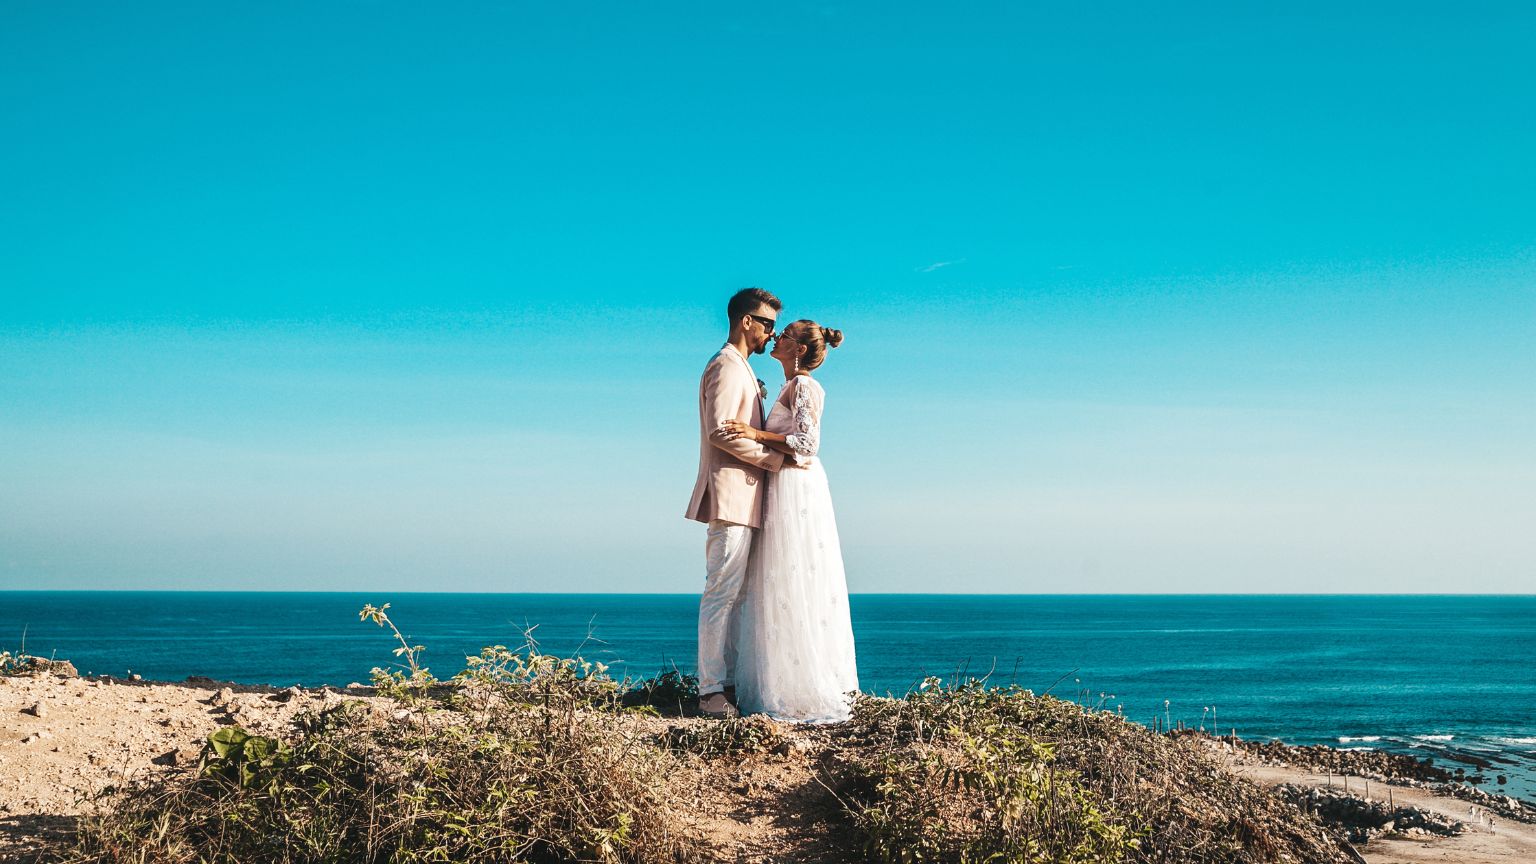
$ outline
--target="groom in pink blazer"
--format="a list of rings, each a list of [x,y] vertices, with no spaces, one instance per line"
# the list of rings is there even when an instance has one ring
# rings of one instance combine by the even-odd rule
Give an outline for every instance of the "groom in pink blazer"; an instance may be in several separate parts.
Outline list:
[[[717,432],[726,420],[739,420],[763,428],[763,393],[747,358],[762,353],[772,338],[781,303],[774,295],[757,287],[738,291],[728,302],[729,341],[708,363],[701,378],[699,399],[701,448],[698,475],[686,517],[707,524],[706,581],[701,601],[698,631],[698,673],[701,714],[719,718],[735,716],[733,675],[736,656],[736,608],[740,598],[755,530],[761,527],[765,472],[781,470],[785,456],[758,443],[740,438],[726,440]]]

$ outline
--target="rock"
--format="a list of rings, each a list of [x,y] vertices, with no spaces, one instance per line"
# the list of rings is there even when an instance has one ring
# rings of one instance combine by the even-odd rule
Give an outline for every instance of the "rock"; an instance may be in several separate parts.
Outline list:
[[[238,714],[241,710],[241,703],[237,702],[231,701],[225,708],[227,714],[232,715]]]
[[[78,669],[69,661],[65,660],[49,660],[47,663],[46,671],[58,677],[71,678],[79,677]]]
[[[233,699],[234,694],[231,687],[226,686],[221,689],[211,698],[210,703],[216,707],[228,705]]]
[[[48,715],[48,711],[45,705],[41,702],[37,702],[32,705],[22,709],[22,712],[38,718],[43,718]]]
[[[141,682],[143,679],[141,675],[137,673],[131,673],[129,676],[129,680],[135,682]]]
[[[8,662],[13,674],[23,676],[55,675],[61,677],[74,677],[78,675],[78,670],[71,662],[64,660],[58,660],[30,655],[20,655],[13,658],[9,658]]]
[[[784,756],[807,753],[813,748],[809,743],[797,738],[786,738],[781,741],[773,748],[773,752],[778,755]]]
[[[305,694],[299,687],[294,686],[274,694],[270,698],[271,700],[285,703],[297,698],[303,698]]]
[[[199,684],[212,684],[217,683],[211,678],[206,676],[196,675],[191,675],[186,678],[186,683]]]

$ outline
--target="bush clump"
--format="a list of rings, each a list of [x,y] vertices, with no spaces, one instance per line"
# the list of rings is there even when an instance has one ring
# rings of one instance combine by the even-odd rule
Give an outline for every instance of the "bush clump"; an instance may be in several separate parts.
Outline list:
[[[228,726],[210,736],[194,775],[162,775],[108,794],[102,815],[84,820],[70,862],[240,862],[368,864],[375,862],[513,861],[686,862],[696,857],[673,830],[679,819],[660,795],[671,759],[616,701],[619,686],[598,665],[541,655],[531,643],[523,650],[489,647],[447,688],[413,662],[405,674],[376,671],[375,682],[391,689],[399,707],[389,711],[354,700],[299,718],[292,741],[280,741]]]
[[[990,688],[975,680],[949,687],[931,678],[904,699],[859,698],[854,707],[851,733],[863,743],[856,764],[863,777],[849,806],[874,859],[884,862],[1075,862],[1158,862],[1352,861],[1347,851],[1320,823],[1221,767],[1195,745],[1155,734],[1117,716],[1014,687]]]

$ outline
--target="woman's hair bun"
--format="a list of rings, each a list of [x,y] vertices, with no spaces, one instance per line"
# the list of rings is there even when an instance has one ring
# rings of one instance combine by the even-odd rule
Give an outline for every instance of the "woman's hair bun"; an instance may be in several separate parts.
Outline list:
[[[843,334],[841,330],[825,327],[821,327],[821,334],[827,345],[834,348],[839,346],[843,340]]]

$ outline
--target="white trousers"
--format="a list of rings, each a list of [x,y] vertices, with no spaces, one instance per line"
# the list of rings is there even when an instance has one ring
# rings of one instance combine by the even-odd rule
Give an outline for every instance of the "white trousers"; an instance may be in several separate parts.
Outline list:
[[[700,695],[722,692],[725,687],[733,686],[737,652],[738,619],[737,610],[742,596],[754,529],[742,525],[713,519],[708,524],[706,539],[706,580],[700,603],[697,670]]]

